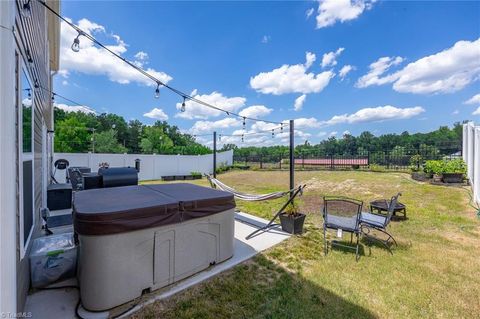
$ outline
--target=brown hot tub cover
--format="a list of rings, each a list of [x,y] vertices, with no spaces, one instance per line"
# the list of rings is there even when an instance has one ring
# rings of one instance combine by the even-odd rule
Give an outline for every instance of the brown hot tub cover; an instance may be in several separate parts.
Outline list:
[[[84,235],[102,235],[120,233],[182,222],[189,219],[202,217],[224,211],[236,207],[233,195],[229,193],[191,184],[165,184],[163,185],[148,185],[130,186],[87,190],[75,193],[73,208],[75,232]]]
[[[179,210],[182,214],[182,220],[186,220],[203,217],[209,215],[221,212],[235,207],[236,206],[233,194],[226,192],[186,183],[180,183],[176,184],[161,184],[145,185],[160,194],[172,197],[179,201]]]

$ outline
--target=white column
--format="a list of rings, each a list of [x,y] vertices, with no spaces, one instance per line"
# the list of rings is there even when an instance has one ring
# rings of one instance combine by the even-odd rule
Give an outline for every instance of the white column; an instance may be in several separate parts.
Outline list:
[[[467,135],[468,129],[468,124],[463,124],[462,131],[462,157],[465,162],[467,161],[468,147],[468,133]]]
[[[480,204],[480,126],[476,126],[474,130],[474,152],[473,150],[474,155],[474,159],[473,163],[474,167],[473,172],[473,177],[474,183],[472,184],[474,196],[475,201],[479,204]]]
[[[467,147],[469,150],[467,156],[467,169],[468,177],[473,184],[475,182],[474,177],[474,123],[469,121],[468,126],[468,130],[467,134],[468,138],[468,143]]]
[[[17,292],[16,281],[17,277],[16,268],[17,259],[16,252],[17,233],[16,228],[16,149],[15,138],[16,134],[15,123],[16,114],[15,109],[15,83],[16,79],[15,72],[15,43],[12,30],[0,29],[0,146],[0,269],[0,314],[15,314],[17,310],[16,296]],[[10,28],[14,25],[16,1],[0,1],[0,25]]]

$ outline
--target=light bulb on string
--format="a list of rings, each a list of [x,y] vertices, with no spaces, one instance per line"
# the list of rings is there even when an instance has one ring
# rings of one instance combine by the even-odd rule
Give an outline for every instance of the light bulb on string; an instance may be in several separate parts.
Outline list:
[[[274,138],[274,129],[270,130],[272,131],[272,138]]]
[[[30,4],[31,0],[28,0],[27,2],[23,4],[21,13],[23,17],[27,18],[31,18],[32,13],[31,10],[31,6]]]
[[[52,94],[52,102],[55,103],[55,95],[57,94],[53,93]]]
[[[283,123],[282,123],[280,128],[281,130],[282,133],[283,131]]]
[[[31,99],[31,89],[29,88],[27,89],[28,93],[28,99]]]
[[[244,140],[244,135],[242,134],[241,141],[243,144]]]
[[[157,85],[154,96],[157,100],[160,96],[160,91],[159,86],[160,88],[160,83],[157,83]]]
[[[219,143],[221,140],[221,134],[219,134],[218,139]]]
[[[245,116],[244,118],[243,116],[243,130],[245,130],[246,122],[245,123],[246,119]]]
[[[185,102],[186,98],[184,95],[183,100],[181,107],[181,112],[185,112],[186,110],[186,104]]]
[[[79,31],[77,36],[73,41],[72,45],[71,46],[72,51],[75,52],[79,52],[80,50],[80,42],[79,38],[82,33]]]

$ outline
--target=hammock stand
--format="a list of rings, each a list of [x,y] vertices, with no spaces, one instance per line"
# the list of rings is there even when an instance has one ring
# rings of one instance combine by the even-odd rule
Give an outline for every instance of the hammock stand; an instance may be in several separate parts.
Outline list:
[[[268,194],[258,195],[244,193],[237,191],[233,188],[221,182],[217,179],[209,175],[205,175],[210,183],[211,187],[219,189],[233,194],[237,199],[247,201],[261,201],[275,199],[280,198],[288,194],[291,194],[287,202],[282,206],[268,223],[264,226],[255,230],[244,238],[248,240],[255,236],[259,233],[269,231],[267,230],[271,228],[280,225],[274,222],[285,209],[294,199],[298,195],[303,195],[303,190],[307,185],[301,185],[288,191],[280,192],[276,192]]]

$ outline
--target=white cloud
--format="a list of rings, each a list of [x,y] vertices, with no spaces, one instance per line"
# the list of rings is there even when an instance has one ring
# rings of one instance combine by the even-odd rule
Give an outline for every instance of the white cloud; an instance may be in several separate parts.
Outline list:
[[[452,113],[452,115],[458,115],[460,113],[459,110],[454,110]]]
[[[402,69],[392,74],[387,75],[382,78],[379,77],[391,66],[387,63],[387,67],[382,69],[380,62],[379,72],[370,78],[367,75],[359,79],[357,83],[358,87],[365,87],[374,84],[379,85],[389,83],[393,83],[393,89],[399,92],[421,94],[452,93],[462,89],[471,83],[480,79],[480,38],[475,41],[458,41],[451,47],[435,54],[421,58],[414,62],[410,63]]]
[[[317,133],[317,136],[320,137],[325,137],[328,133],[324,131],[321,131]]]
[[[261,43],[267,44],[268,43],[271,41],[271,36],[269,35],[264,35],[262,38]]]
[[[351,132],[349,130],[345,130],[342,134],[343,136],[347,135],[351,135]]]
[[[393,82],[399,77],[392,75],[381,77],[390,67],[400,64],[404,59],[398,56],[396,57],[381,57],[381,58],[369,65],[369,72],[365,75],[359,78],[356,84],[356,87],[363,88],[373,85],[380,85]]]
[[[480,106],[471,114],[474,115],[480,115]]]
[[[339,76],[342,81],[348,74],[350,72],[355,69],[355,67],[351,65],[345,65],[340,69],[339,74]]]
[[[321,64],[322,68],[324,68],[328,66],[335,66],[337,63],[336,59],[344,50],[344,48],[342,47],[340,48],[339,48],[335,51],[333,51],[326,53],[323,55]]]
[[[259,118],[263,116],[269,115],[273,110],[273,109],[265,107],[264,105],[253,105],[242,109],[239,113],[239,115],[246,117],[253,118]]]
[[[58,108],[66,112],[80,112],[88,114],[90,113],[92,114],[96,114],[96,111],[91,108],[87,106],[68,105],[60,103],[54,103],[54,107]]]
[[[92,42],[84,37],[80,36],[80,52],[72,52],[71,45],[74,38],[77,37],[77,32],[70,27],[65,22],[61,22],[61,36],[60,59],[61,74],[68,75],[68,71],[74,71],[92,75],[103,75],[108,77],[111,81],[123,84],[127,84],[133,82],[153,86],[153,82],[125,63],[115,58],[108,52],[103,49],[95,47]],[[114,52],[123,56],[127,51],[127,44],[117,35],[112,35],[107,33],[105,27],[85,19],[81,19],[78,23],[79,27],[87,33],[92,35],[99,34],[104,37],[110,38],[111,43],[106,45],[110,49]],[[147,72],[167,84],[173,78],[165,73],[151,68],[146,68]],[[148,56],[145,52],[140,51],[135,55],[135,59],[131,62],[142,66]]]
[[[317,29],[330,26],[334,24],[338,21],[343,22],[356,19],[366,10],[370,9],[372,5],[377,0],[320,0],[319,2],[318,13],[316,18],[317,24]]]
[[[472,105],[476,104],[480,104],[480,94],[477,94],[475,95],[463,103],[465,104]]]
[[[168,120],[169,117],[168,116],[162,109],[158,108],[153,108],[152,110],[148,112],[143,114],[143,116],[149,118],[164,121]]]
[[[329,135],[330,137],[334,137],[339,133],[337,131],[333,131],[332,132],[331,131]]]
[[[311,9],[306,10],[305,15],[306,15],[306,19],[309,19],[311,17],[315,10],[314,8],[309,8]]]
[[[311,118],[299,118],[295,119],[294,124],[295,128],[302,129],[318,128],[319,127],[323,124],[315,118],[313,117],[309,117]]]
[[[193,90],[192,94],[194,98],[230,112],[235,112],[244,106],[245,106],[246,99],[242,97],[227,97],[220,93],[215,91],[209,94],[198,94],[197,90]],[[200,104],[190,100],[185,101],[186,107],[185,112],[179,112],[174,116],[188,119],[206,119],[210,117],[216,117],[225,113]],[[177,111],[181,109],[182,101],[176,104]]]
[[[289,93],[301,93],[305,94],[310,93],[317,93],[322,91],[329,83],[329,81],[336,75],[331,71],[327,71],[316,74],[312,73],[307,73],[308,68],[312,65],[316,58],[315,54],[306,51],[306,63],[304,64],[289,65],[285,64],[280,67],[269,72],[264,72],[260,73],[255,76],[250,78],[250,86],[258,92],[269,94],[279,95]]]
[[[217,129],[227,129],[233,127],[237,127],[241,125],[241,122],[237,119],[228,117],[217,121],[199,121],[195,122],[195,123],[189,131],[192,134],[198,134],[206,132],[211,132]]]
[[[295,99],[294,105],[294,109],[295,111],[299,111],[301,110],[306,99],[306,94],[304,94]]]
[[[422,113],[426,111],[422,107],[418,106],[407,108],[399,108],[389,105],[385,105],[387,106],[382,106],[370,108],[365,108],[361,109],[355,113],[351,114],[335,115],[330,120],[323,122],[327,125],[332,125],[344,123],[352,124],[354,123],[375,122],[387,120],[409,119]]]

